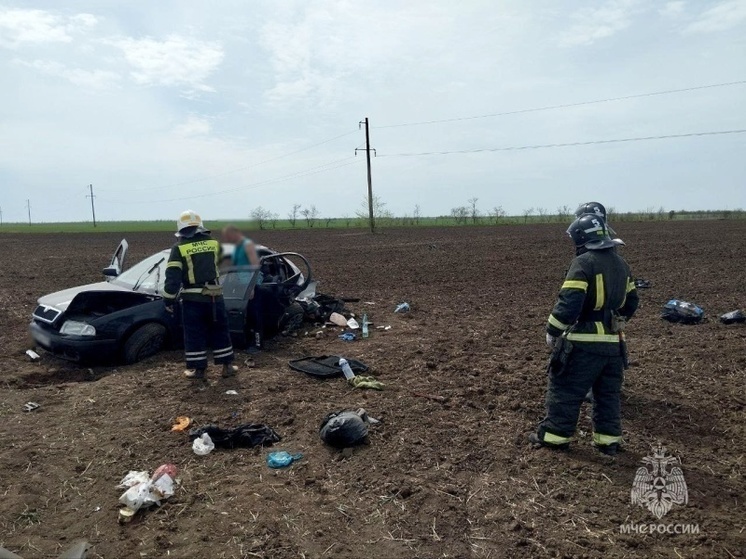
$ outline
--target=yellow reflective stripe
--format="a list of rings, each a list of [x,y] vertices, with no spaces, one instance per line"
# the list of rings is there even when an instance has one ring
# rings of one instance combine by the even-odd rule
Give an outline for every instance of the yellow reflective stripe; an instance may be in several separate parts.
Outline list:
[[[166,268],[175,268],[182,269],[183,267],[181,262],[177,261],[169,261],[167,264]]]
[[[615,343],[619,343],[620,340],[619,335],[588,333],[577,333],[573,332],[567,335],[568,340],[580,342],[594,342]]]
[[[200,287],[198,288],[186,288],[182,290],[182,293],[193,293],[202,294],[204,288]]]
[[[567,330],[570,326],[566,324],[563,323],[554,317],[554,315],[550,315],[548,319],[548,323],[556,328],[557,328],[563,331]]]
[[[622,436],[616,436],[600,434],[595,432],[593,435],[593,442],[598,445],[608,445],[621,443],[622,439]]]
[[[572,439],[569,437],[564,437],[547,432],[545,432],[543,436],[543,442],[551,444],[564,444],[569,443]]]
[[[629,281],[628,279],[627,290],[626,292],[628,293],[636,289],[636,287],[634,281],[630,279]]]
[[[165,291],[163,293],[163,297],[166,299],[174,299],[176,298],[176,294],[171,294]]]
[[[563,284],[561,289],[578,289],[583,291],[587,291],[588,283],[583,280],[566,280]]]
[[[603,308],[605,300],[604,281],[603,274],[598,274],[595,276],[596,290],[596,302],[594,310],[600,310]]]
[[[220,245],[217,240],[212,240],[198,241],[178,245],[179,251],[187,264],[187,273],[189,283],[194,284],[196,282],[192,257],[195,254],[213,252],[217,254],[220,252]],[[216,254],[215,258],[217,263],[218,256]]]
[[[596,332],[599,335],[604,335],[605,331],[604,326],[602,322],[595,322]]]

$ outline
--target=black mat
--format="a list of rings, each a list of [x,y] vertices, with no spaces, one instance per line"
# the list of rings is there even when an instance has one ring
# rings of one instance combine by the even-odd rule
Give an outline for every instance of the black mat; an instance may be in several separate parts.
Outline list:
[[[289,362],[290,368],[296,371],[305,373],[316,378],[331,378],[343,375],[342,370],[338,364],[341,356],[320,356],[318,357],[310,357],[294,360]],[[360,362],[353,359],[347,359],[352,371],[356,374],[364,373],[368,371],[368,366]]]

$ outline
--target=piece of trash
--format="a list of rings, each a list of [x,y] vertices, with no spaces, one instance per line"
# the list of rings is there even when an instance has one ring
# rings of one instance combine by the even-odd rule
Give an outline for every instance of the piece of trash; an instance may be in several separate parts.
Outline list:
[[[33,402],[27,402],[23,407],[23,411],[28,412],[30,412],[40,408],[40,404]]]
[[[341,369],[346,380],[350,381],[356,377],[350,366],[348,361],[344,358],[340,358],[338,364]]]
[[[209,434],[203,433],[202,435],[194,439],[192,447],[194,453],[200,456],[205,456],[214,450],[215,446]]]
[[[357,338],[355,334],[350,332],[347,332],[337,336],[344,341],[353,341]]]
[[[192,422],[190,418],[186,416],[180,416],[176,418],[175,422],[172,426],[171,430],[179,432],[186,430],[190,426]]]
[[[719,317],[721,322],[724,324],[728,324],[741,323],[746,322],[746,314],[741,310],[736,310],[724,314]]]
[[[291,454],[286,451],[276,451],[268,454],[266,461],[269,467],[275,469],[283,468],[289,466],[294,462],[303,458],[303,453]]]
[[[369,301],[365,301],[367,302],[362,303],[366,305],[370,305],[372,306],[376,304],[375,302]]]
[[[367,313],[364,313],[362,319],[362,337],[364,338],[368,338],[369,336],[369,328],[371,324],[368,319],[368,317]]]
[[[40,355],[34,351],[30,349],[25,352],[25,353],[31,360],[32,361],[36,361],[40,359]]]
[[[224,393],[227,395],[238,395],[238,392],[236,390],[230,389],[232,390],[228,390]]]
[[[320,330],[315,333],[315,338],[317,339],[321,339],[325,337],[325,332],[324,330]]]
[[[360,327],[359,323],[354,319],[356,318],[350,318],[347,322],[347,326],[351,329],[356,330],[354,329],[359,329]]]
[[[380,325],[382,326],[377,326],[376,329],[380,330],[384,330],[386,331],[391,330],[392,327],[389,325]]]
[[[337,448],[345,448],[366,442],[368,434],[368,428],[370,421],[365,410],[361,408],[356,411],[349,410],[345,410],[328,414],[323,420],[320,427],[319,434],[323,442]]]
[[[83,540],[76,542],[66,549],[66,551],[59,555],[57,559],[84,559],[88,556],[88,552],[91,546],[87,541]]]
[[[339,363],[341,356],[320,356],[318,357],[309,357],[293,360],[289,362],[290,369],[301,372],[320,379],[324,379],[338,377],[343,373]],[[355,374],[364,373],[368,371],[368,366],[361,362],[353,359],[347,359],[348,364]]]
[[[174,493],[175,477],[178,471],[176,466],[172,464],[165,464],[158,467],[152,477],[147,471],[131,471],[125,476],[117,487],[122,488],[127,488],[118,501],[125,506],[119,513],[119,522],[129,522],[138,510],[155,505],[160,506],[162,501],[171,497]]]
[[[356,377],[348,379],[348,383],[355,388],[366,389],[383,390],[384,384],[379,381],[371,376],[356,376]]]
[[[410,305],[405,302],[398,305],[397,306],[394,312],[396,313],[400,313],[409,312],[410,310]]]
[[[636,288],[644,288],[642,289],[651,288],[652,286],[652,282],[643,278],[637,278],[634,280],[634,284]]]
[[[348,322],[346,318],[342,315],[334,311],[329,317],[329,321],[338,326],[342,327],[346,327]]]
[[[230,449],[240,447],[249,448],[257,446],[269,446],[281,440],[281,437],[271,428],[264,424],[245,424],[232,429],[226,429],[213,425],[209,425],[196,429],[192,429],[189,434],[196,442],[202,437],[207,436],[211,441],[215,447]]]
[[[672,322],[686,324],[696,324],[702,321],[704,314],[703,309],[692,303],[676,299],[671,299],[664,307],[661,317],[666,320]]]

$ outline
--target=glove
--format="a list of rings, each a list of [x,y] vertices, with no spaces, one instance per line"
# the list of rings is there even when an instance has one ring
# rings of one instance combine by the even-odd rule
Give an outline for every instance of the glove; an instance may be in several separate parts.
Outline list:
[[[551,335],[552,334],[547,333],[546,336],[546,342],[550,349],[554,349],[557,339],[556,337]]]

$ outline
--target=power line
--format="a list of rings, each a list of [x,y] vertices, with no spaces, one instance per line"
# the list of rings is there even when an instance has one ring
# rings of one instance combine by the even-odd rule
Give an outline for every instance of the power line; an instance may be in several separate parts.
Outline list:
[[[283,182],[312,175],[330,171],[356,163],[358,160],[354,157],[349,157],[334,161],[275,179],[271,179],[238,187],[217,191],[212,191],[190,196],[181,196],[173,198],[156,200],[141,200],[137,201],[127,200],[116,201],[110,200],[119,204],[148,204],[196,199],[230,193],[257,188],[261,186]],[[338,163],[343,164],[329,167]]]
[[[392,128],[454,122],[496,117],[568,108],[618,101],[687,92],[706,89],[739,85],[746,84],[746,80],[737,81],[713,84],[677,89],[666,90],[587,101],[554,105],[479,115],[442,119],[377,126],[374,128]]]
[[[211,175],[206,175],[198,178],[167,184],[166,185],[137,188],[129,188],[127,192],[133,192],[162,190],[199,182],[222,177],[260,166],[261,165],[279,160],[311,149],[358,132],[358,130],[354,130],[338,135],[304,147],[294,151],[286,153],[276,157],[260,161],[256,163]]]
[[[544,144],[490,148],[466,149],[462,150],[440,151],[413,153],[383,154],[377,156],[379,157],[407,157],[437,155],[460,154],[487,152],[510,151],[555,148],[604,144],[668,139],[701,136],[708,136],[746,133],[746,129],[739,129],[735,130],[699,132],[641,137],[625,138],[564,143]]]

